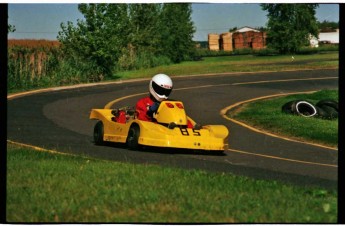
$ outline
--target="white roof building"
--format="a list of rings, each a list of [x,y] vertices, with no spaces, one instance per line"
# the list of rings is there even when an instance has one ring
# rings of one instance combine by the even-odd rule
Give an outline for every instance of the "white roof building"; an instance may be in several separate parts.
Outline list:
[[[246,26],[241,28],[240,28],[235,31],[236,32],[242,33],[245,32],[252,31],[256,32],[260,32],[260,31],[250,27]]]
[[[339,44],[339,29],[335,29],[337,30],[334,32],[321,32],[319,33],[319,37],[317,40],[315,37],[311,37],[310,40],[310,46],[313,47],[318,47],[319,45],[319,43],[326,43],[335,44]]]
[[[318,41],[321,42],[325,42],[335,44],[339,44],[339,29],[335,29],[337,30],[334,32],[329,32],[319,33],[319,37]]]

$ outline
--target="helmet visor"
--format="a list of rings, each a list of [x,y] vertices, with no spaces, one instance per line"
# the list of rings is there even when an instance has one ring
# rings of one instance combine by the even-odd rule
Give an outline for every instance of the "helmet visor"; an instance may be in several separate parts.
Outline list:
[[[159,95],[163,96],[163,95],[167,97],[169,96],[172,90],[172,88],[170,88],[168,89],[161,86],[160,86],[153,81],[152,83],[152,87],[155,92]]]

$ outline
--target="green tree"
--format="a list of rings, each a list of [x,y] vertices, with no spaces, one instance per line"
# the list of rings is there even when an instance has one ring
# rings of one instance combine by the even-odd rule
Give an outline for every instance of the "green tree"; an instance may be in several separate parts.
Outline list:
[[[239,29],[238,28],[237,26],[236,26],[234,27],[229,29],[229,32],[234,32]]]
[[[321,22],[317,22],[318,26],[318,27],[321,31],[330,32],[334,31],[339,28],[339,22],[333,22],[325,20]]]
[[[299,48],[308,44],[310,36],[311,35],[318,37],[318,30],[317,21],[315,15],[315,11],[319,4],[261,4],[262,10],[268,11],[267,18],[268,16],[267,31],[267,46],[277,50],[282,54],[289,53],[295,53]]]
[[[127,70],[139,68],[144,68],[172,62],[180,62],[183,60],[189,59],[193,56],[195,49],[195,45],[192,39],[195,30],[191,18],[191,4],[79,4],[78,9],[84,16],[84,20],[78,20],[76,26],[71,22],[65,24],[61,23],[61,30],[58,36],[59,41],[63,44],[63,51],[71,62],[79,68],[82,68],[85,73],[89,73],[92,80],[99,79],[105,76],[110,76],[115,70]]]
[[[128,13],[129,21],[127,27],[129,34],[127,37],[127,47],[122,49],[122,55],[119,60],[118,65],[118,69],[123,70],[127,70],[143,68],[148,68],[153,66],[160,65],[160,63],[157,63],[161,58],[158,56],[160,51],[160,37],[159,18],[161,11],[161,4],[129,4],[129,15]]]
[[[137,49],[142,49],[155,52],[160,44],[160,35],[159,26],[158,22],[160,13],[160,4],[130,4],[129,7],[129,14],[130,20],[129,26],[130,32],[128,41]]]
[[[111,75],[113,69],[116,65],[117,60],[121,55],[121,48],[126,46],[126,39],[129,33],[127,28],[128,20],[127,10],[128,8],[126,4],[79,4],[78,9],[84,16],[86,20],[77,20],[77,26],[75,26],[69,21],[66,25],[62,23],[61,26],[62,31],[59,32],[58,39],[63,45],[63,49],[66,54],[72,57],[77,62],[84,62],[87,67],[85,69],[90,73],[94,74],[96,73],[100,78]]]
[[[191,19],[192,9],[191,4],[187,3],[167,3],[163,5],[160,23],[161,31],[161,42],[163,53],[167,55],[172,61],[176,63],[180,62],[184,60],[188,60],[195,55],[195,44],[192,39],[195,31],[194,25]]]
[[[16,30],[14,25],[8,24],[8,33],[11,32],[15,32],[15,30]]]

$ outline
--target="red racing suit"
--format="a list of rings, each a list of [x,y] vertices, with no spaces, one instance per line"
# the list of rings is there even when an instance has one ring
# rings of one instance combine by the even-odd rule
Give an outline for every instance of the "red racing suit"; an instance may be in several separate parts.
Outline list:
[[[148,121],[153,121],[153,118],[148,115],[147,114],[148,111],[150,106],[151,106],[155,103],[154,102],[150,96],[143,98],[138,101],[136,105],[136,111],[138,115],[137,116],[139,120]]]

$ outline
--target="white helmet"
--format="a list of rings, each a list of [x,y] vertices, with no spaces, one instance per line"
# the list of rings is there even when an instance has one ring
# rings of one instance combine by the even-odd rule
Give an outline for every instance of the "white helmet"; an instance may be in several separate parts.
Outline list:
[[[168,98],[173,88],[173,84],[171,79],[168,75],[164,74],[156,74],[151,80],[149,86],[149,90],[151,94],[156,100],[160,102]]]

